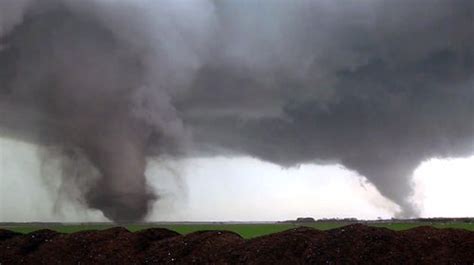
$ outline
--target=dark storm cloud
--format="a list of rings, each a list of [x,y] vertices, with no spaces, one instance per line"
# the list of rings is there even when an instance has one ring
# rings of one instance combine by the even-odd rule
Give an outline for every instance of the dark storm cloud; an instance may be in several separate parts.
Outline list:
[[[95,169],[100,171],[100,178],[89,183],[88,187],[81,187],[87,205],[102,210],[105,216],[116,221],[131,221],[143,219],[156,196],[147,186],[144,174],[147,154],[157,155],[163,153],[177,154],[187,137],[175,109],[170,102],[173,91],[185,84],[190,68],[197,64],[194,52],[199,49],[199,37],[178,35],[175,31],[179,30],[199,34],[199,23],[191,26],[174,21],[172,17],[151,19],[147,16],[159,16],[160,12],[184,14],[200,10],[187,5],[162,2],[169,9],[148,14],[155,5],[144,1],[131,4],[127,1],[120,1],[113,4],[101,1],[31,1],[23,17],[5,25],[17,25],[12,28],[4,27],[6,34],[2,39],[2,50],[0,54],[1,83],[0,116],[1,131],[4,135],[40,143],[46,146],[62,146],[64,161],[75,161],[82,167],[81,174],[76,174],[74,166],[62,167],[64,178],[92,178]],[[2,2],[2,13],[15,6],[13,1]],[[206,20],[206,14],[192,13],[196,20]],[[87,158],[90,164],[78,163]]]
[[[181,105],[187,116],[187,122],[194,125],[196,142],[204,142],[211,146],[218,144],[231,150],[256,156],[262,159],[289,166],[301,163],[340,163],[364,175],[386,196],[402,206],[402,216],[417,215],[409,201],[411,190],[410,177],[413,171],[423,160],[433,157],[449,157],[466,156],[474,152],[474,90],[472,78],[474,63],[474,40],[473,36],[474,6],[471,1],[326,1],[268,2],[245,1],[232,4],[244,9],[241,16],[231,3],[226,14],[226,4],[222,4],[222,25],[227,23],[235,27],[221,33],[222,42],[229,40],[230,44],[224,45],[219,58],[201,70],[188,97]],[[243,23],[233,22],[243,17],[251,21]],[[279,15],[268,16],[265,12]]]
[[[155,196],[147,187],[144,173],[147,157],[168,154],[175,156],[233,154],[249,155],[286,166],[308,163],[340,163],[368,178],[384,195],[400,205],[405,216],[417,214],[408,200],[411,190],[409,177],[421,161],[433,157],[467,156],[474,151],[474,92],[472,78],[474,63],[473,29],[474,3],[466,0],[372,1],[331,0],[311,1],[135,1],[57,1],[29,1],[18,7],[7,0],[0,7],[17,11],[11,18],[0,20],[0,33],[4,34],[0,50],[0,128],[4,135],[42,143],[62,146],[69,158],[77,154],[90,160],[90,169],[99,169],[101,178],[82,191],[89,206],[102,210],[107,217],[120,221],[142,219]]]

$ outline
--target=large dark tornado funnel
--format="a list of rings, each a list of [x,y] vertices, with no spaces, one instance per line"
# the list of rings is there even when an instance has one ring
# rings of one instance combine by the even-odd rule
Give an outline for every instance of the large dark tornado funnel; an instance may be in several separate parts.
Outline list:
[[[14,74],[4,77],[1,98],[2,106],[9,117],[2,118],[3,126],[13,130],[16,137],[24,138],[33,131],[38,130],[33,140],[39,144],[56,145],[65,149],[79,150],[100,174],[97,180],[88,176],[78,176],[82,178],[89,178],[87,187],[81,187],[83,198],[89,207],[101,210],[106,217],[114,221],[122,222],[139,221],[147,215],[149,207],[155,197],[148,189],[144,173],[146,165],[146,147],[153,129],[147,122],[133,114],[133,95],[138,88],[143,85],[143,68],[139,56],[120,40],[94,16],[72,11],[61,5],[56,5],[29,13],[22,24],[16,27],[4,40],[7,44],[2,52],[1,63]]]
[[[146,164],[145,149],[146,139],[138,127],[133,127],[125,121],[112,121],[103,126],[99,126],[85,135],[84,142],[82,145],[87,155],[94,164],[100,171],[102,176],[98,182],[90,188],[86,196],[89,206],[101,210],[105,216],[112,220],[123,222],[128,222],[142,220],[147,213],[154,196],[148,189],[144,173]]]

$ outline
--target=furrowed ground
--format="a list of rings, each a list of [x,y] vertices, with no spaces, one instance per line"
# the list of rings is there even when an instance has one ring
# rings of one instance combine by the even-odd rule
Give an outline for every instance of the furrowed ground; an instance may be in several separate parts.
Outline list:
[[[314,228],[320,230],[327,230],[341,227],[352,223],[334,222],[319,222],[315,223],[300,224],[290,223],[240,223],[236,224],[228,223],[201,223],[195,224],[191,223],[171,224],[173,223],[159,224],[136,224],[122,225],[128,230],[132,232],[138,231],[150,228],[164,228],[175,231],[181,234],[187,234],[199,231],[218,230],[222,230],[234,232],[245,238],[251,238],[276,233],[303,226]],[[43,229],[48,229],[62,233],[72,233],[80,231],[95,230],[102,230],[118,226],[113,224],[45,224],[0,224],[0,229],[7,229],[14,232],[27,233]],[[417,222],[415,223],[372,223],[368,226],[383,227],[397,231],[405,230],[422,226],[429,226],[437,228],[453,228],[474,231],[474,222],[451,222],[443,223]]]
[[[402,264],[413,265],[428,264],[474,264],[474,232],[463,229],[439,229],[417,223],[415,228],[399,231],[378,227],[361,224],[352,224],[332,229],[329,227],[344,225],[339,223],[312,223],[325,231],[302,226],[291,229],[296,224],[191,224],[167,224],[172,229],[184,231],[184,235],[165,228],[147,228],[151,225],[135,225],[125,226],[132,230],[140,230],[132,232],[122,227],[106,228],[111,226],[56,226],[52,229],[67,231],[71,233],[59,233],[45,228],[25,235],[0,228],[0,264],[159,264],[378,264]],[[415,225],[411,224],[383,224],[396,229],[404,229]],[[73,233],[73,229],[101,229],[93,231],[84,231]],[[239,234],[221,229],[235,231],[251,238],[243,238]],[[262,237],[256,234],[273,233]],[[37,229],[24,225],[24,229]],[[471,224],[463,227],[473,228]],[[280,229],[285,231],[271,233]],[[446,227],[450,225],[435,224]],[[195,232],[192,230],[209,230]],[[455,227],[461,224],[452,223]]]

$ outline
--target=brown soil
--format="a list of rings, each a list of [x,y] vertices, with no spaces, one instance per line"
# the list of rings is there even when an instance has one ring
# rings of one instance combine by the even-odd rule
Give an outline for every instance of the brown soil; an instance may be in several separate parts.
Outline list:
[[[123,228],[114,228],[101,231],[86,231],[69,234],[63,234],[48,230],[42,230],[24,235],[0,229],[0,264],[149,264],[361,264],[474,264],[474,232],[451,229],[437,229],[430,227],[422,227],[400,232],[356,224],[332,230],[323,231],[302,227],[270,235],[245,240],[235,233],[224,231],[205,231],[182,235],[169,230],[156,228],[133,233]]]

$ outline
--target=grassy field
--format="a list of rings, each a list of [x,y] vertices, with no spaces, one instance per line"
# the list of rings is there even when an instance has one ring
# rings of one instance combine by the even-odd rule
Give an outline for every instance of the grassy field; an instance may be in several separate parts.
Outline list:
[[[154,227],[158,227],[170,229],[182,234],[188,234],[196,231],[211,230],[226,230],[235,232],[246,238],[250,238],[282,231],[297,227],[302,225],[279,223],[270,224],[268,223],[263,224],[258,224],[170,224],[148,225],[144,224],[134,225],[124,225],[129,231],[136,231]],[[93,224],[77,225],[52,225],[43,224],[39,225],[29,225],[5,226],[0,225],[1,228],[23,233],[28,233],[37,230],[46,228],[64,233],[69,233],[87,230],[100,230],[109,228],[114,226],[103,224],[97,225]],[[427,225],[439,228],[453,228],[464,229],[474,231],[474,223],[438,223],[434,224],[428,223],[376,223],[369,225],[379,227],[385,227],[394,230],[404,230],[424,225]],[[320,222],[316,223],[303,225],[322,230],[327,230],[347,225],[343,223],[327,222],[329,223]]]

